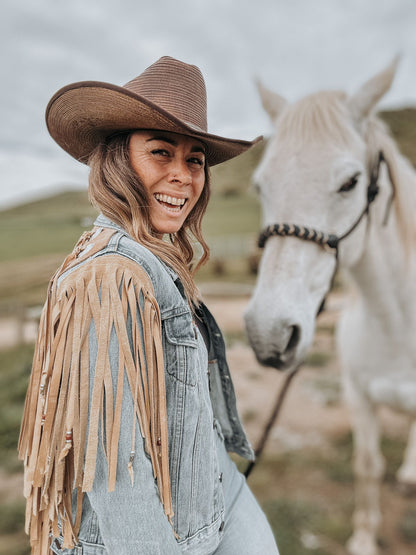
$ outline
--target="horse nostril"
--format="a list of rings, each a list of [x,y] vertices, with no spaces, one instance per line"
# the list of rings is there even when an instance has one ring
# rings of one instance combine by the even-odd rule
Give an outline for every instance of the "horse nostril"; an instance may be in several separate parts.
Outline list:
[[[284,328],[287,333],[286,337],[290,337],[286,344],[279,349],[275,347],[273,350],[264,352],[259,351],[255,349],[257,360],[263,365],[272,367],[280,370],[284,370],[291,367],[294,361],[296,348],[300,340],[301,330],[300,326],[295,325]]]
[[[294,325],[290,327],[292,328],[292,330],[290,338],[287,347],[286,352],[290,352],[296,348],[299,342],[300,336],[300,330],[299,326],[295,325]]]

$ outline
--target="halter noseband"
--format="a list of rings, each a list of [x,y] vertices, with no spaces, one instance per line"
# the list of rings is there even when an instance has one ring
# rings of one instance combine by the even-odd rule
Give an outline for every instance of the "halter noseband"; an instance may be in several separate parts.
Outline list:
[[[267,239],[273,236],[289,236],[296,237],[300,239],[313,242],[323,247],[335,251],[336,264],[332,278],[329,290],[331,289],[337,269],[338,265],[339,246],[340,242],[351,234],[357,227],[363,218],[369,214],[370,205],[375,199],[379,191],[379,187],[378,182],[381,162],[385,162],[390,176],[390,169],[384,156],[382,151],[379,151],[377,162],[372,169],[369,182],[367,189],[367,202],[363,210],[356,221],[346,232],[339,236],[335,234],[330,234],[310,228],[293,224],[279,223],[270,225],[261,232],[258,239],[258,247],[262,249],[265,245]],[[392,180],[393,192],[390,198],[385,217],[384,224],[387,222],[388,213],[394,196],[394,185]],[[323,309],[324,299],[318,314]]]

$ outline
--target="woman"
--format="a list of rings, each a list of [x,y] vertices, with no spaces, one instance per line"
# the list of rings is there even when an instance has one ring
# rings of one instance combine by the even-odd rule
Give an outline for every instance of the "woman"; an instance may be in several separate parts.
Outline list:
[[[225,357],[224,341],[213,318],[201,301],[193,278],[194,238],[204,249],[199,265],[208,259],[208,249],[201,232],[201,222],[209,197],[209,167],[238,155],[254,143],[223,138],[207,133],[205,83],[198,68],[165,56],[123,87],[94,82],[73,83],[57,92],[49,103],[45,117],[52,137],[71,155],[90,166],[90,199],[101,212],[92,231],[85,234],[52,279],[41,322],[19,441],[20,456],[25,462],[26,530],[30,534],[33,553],[52,553],[119,554],[274,554],[278,552],[268,522],[226,451],[234,451],[249,459],[254,456],[236,413],[234,392]]]

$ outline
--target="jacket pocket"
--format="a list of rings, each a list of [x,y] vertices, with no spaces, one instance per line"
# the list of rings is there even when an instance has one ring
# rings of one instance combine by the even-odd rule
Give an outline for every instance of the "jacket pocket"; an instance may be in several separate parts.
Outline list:
[[[51,546],[51,552],[57,555],[109,555],[104,545],[100,544],[95,544],[87,542],[81,541],[80,540],[79,544],[72,549],[64,549],[61,547],[63,543],[63,536],[53,539]]]
[[[165,367],[168,374],[186,385],[195,386],[198,378],[197,352],[198,341],[191,314],[189,312],[170,317],[162,321],[162,327],[164,331],[164,343]]]

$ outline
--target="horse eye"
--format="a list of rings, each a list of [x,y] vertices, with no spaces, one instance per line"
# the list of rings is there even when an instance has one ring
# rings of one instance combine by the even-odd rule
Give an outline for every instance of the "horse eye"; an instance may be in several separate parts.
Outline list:
[[[360,173],[356,173],[351,179],[346,182],[339,188],[338,192],[348,192],[354,189],[358,182],[359,174]]]

